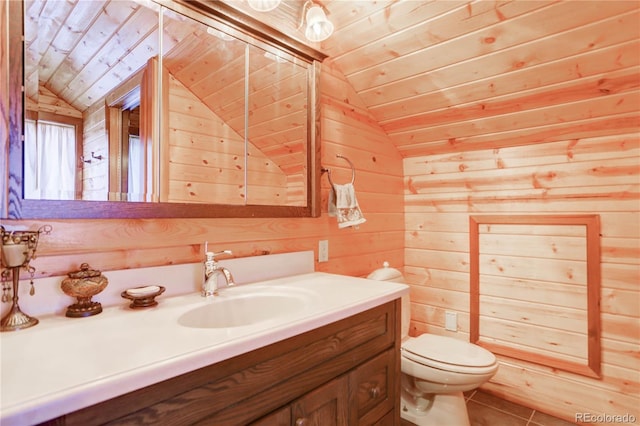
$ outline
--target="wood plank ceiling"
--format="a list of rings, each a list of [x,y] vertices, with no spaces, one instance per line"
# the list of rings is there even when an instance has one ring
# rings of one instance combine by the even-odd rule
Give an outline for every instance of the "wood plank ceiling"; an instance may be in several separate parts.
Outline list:
[[[637,112],[640,107],[637,94],[640,78],[640,1],[504,1],[332,0],[319,0],[336,28],[332,36],[320,44],[309,44],[328,54],[330,62],[343,72],[373,116],[404,157],[492,148],[551,140],[561,135],[566,139],[580,136],[580,129],[609,128],[621,133],[636,130],[640,126]],[[244,0],[224,1],[304,43],[301,24],[304,1],[286,0],[273,12],[263,13],[252,11]]]
[[[336,29],[331,37],[315,47],[328,54],[329,58],[345,75],[373,116],[404,157],[468,150],[475,150],[581,137],[582,132],[606,128],[609,133],[636,131],[640,125],[637,112],[640,107],[637,92],[640,80],[640,1],[411,1],[317,0],[326,10]],[[240,1],[229,2],[302,41],[300,8],[303,2],[284,1],[277,10],[263,14],[252,12]]]

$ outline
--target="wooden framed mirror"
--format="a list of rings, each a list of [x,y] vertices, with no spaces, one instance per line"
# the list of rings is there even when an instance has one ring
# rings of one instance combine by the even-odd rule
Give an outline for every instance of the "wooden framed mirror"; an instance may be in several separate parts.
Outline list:
[[[319,71],[324,55],[287,37],[219,2],[156,1],[150,2],[105,2],[102,8],[84,8],[82,16],[59,10],[66,17],[44,25],[33,18],[43,11],[30,11],[35,2],[10,2],[9,46],[10,89],[9,102],[10,120],[6,198],[1,217],[16,219],[64,218],[245,217],[319,217],[319,188],[320,170]],[[34,197],[24,186],[32,172],[24,165],[32,163],[27,143],[22,141],[25,131],[42,123],[47,107],[37,106],[51,91],[69,95],[63,103],[58,94],[48,108],[82,121],[82,143],[76,143],[74,185],[65,200],[50,196]],[[38,65],[38,57],[53,61],[51,53],[67,50],[45,48],[54,44],[45,31],[59,35],[60,23],[71,22],[86,32],[76,31],[74,45],[101,46],[101,50],[82,58],[82,68],[90,71],[82,76],[68,57],[56,58],[55,67]],[[105,53],[118,47],[132,54],[111,59]],[[111,30],[91,31],[87,21]],[[53,79],[53,67],[68,79]],[[35,117],[35,124],[25,124],[25,117]],[[211,54],[218,43],[228,47]],[[38,83],[38,73],[45,74],[47,81]],[[134,160],[143,165],[138,171],[132,168]],[[96,92],[99,87],[109,87],[105,92]],[[47,2],[39,2],[37,7],[47,7]],[[23,33],[27,48],[23,55]],[[235,50],[234,60],[226,55]],[[108,82],[118,77],[117,85]],[[19,92],[24,82],[25,94]],[[141,41],[133,41],[137,33]]]

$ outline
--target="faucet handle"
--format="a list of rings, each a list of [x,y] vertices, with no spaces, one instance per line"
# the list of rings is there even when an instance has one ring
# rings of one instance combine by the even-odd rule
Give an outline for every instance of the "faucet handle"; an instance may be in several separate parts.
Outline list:
[[[222,255],[224,254],[228,255],[232,255],[232,251],[230,250],[223,250],[225,251],[215,252],[206,252],[207,260],[212,260],[214,261],[216,256]]]

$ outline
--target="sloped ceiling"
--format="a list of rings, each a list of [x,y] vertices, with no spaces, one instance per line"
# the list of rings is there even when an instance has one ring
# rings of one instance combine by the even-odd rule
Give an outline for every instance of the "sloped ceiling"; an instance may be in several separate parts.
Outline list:
[[[580,130],[607,127],[621,133],[638,127],[638,87],[640,79],[640,1],[518,1],[318,0],[335,26],[334,34],[324,42],[310,45],[327,54],[329,62],[343,73],[402,155],[411,156],[510,146],[554,139],[580,137]],[[224,0],[228,4],[305,43],[302,31],[302,0],[285,0],[274,12],[262,13],[251,10],[245,0]],[[69,91],[74,85],[67,85],[62,88]]]
[[[337,68],[341,70],[403,156],[411,156],[511,146],[561,138],[565,140],[582,136],[581,130],[608,128],[610,132],[637,131],[639,124],[637,91],[640,80],[640,1],[411,1],[319,0],[337,29],[331,37],[315,47],[326,53]],[[243,1],[227,1],[303,42],[301,27],[300,1],[284,1],[276,11],[265,13],[252,12]]]

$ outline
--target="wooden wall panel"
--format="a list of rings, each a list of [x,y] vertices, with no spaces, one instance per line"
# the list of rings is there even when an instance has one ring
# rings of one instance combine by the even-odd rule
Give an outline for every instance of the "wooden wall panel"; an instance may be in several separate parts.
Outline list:
[[[598,215],[509,215],[474,215],[469,218],[470,258],[470,341],[482,345],[496,354],[554,367],[564,371],[600,378],[601,366],[600,287],[600,223]],[[534,302],[536,293],[555,295],[553,285],[582,287],[583,292],[574,292],[569,299],[561,292],[554,298],[543,303]],[[503,295],[486,290],[494,280],[509,280],[514,290]],[[564,248],[567,238],[574,242],[570,249]],[[518,244],[509,244],[509,240],[518,240]],[[504,247],[499,242],[506,239]]]
[[[470,215],[529,215],[598,214],[601,220],[601,282],[600,302],[602,334],[602,380],[594,379],[502,356],[499,373],[484,387],[489,391],[508,399],[575,422],[575,412],[618,414],[630,413],[640,419],[640,386],[638,338],[640,334],[640,164],[640,131],[626,134],[603,135],[599,132],[593,137],[545,142],[514,147],[412,157],[404,160],[405,168],[406,249],[405,272],[412,286],[412,334],[430,332],[449,335],[465,340],[469,339],[469,231],[467,222]],[[489,292],[480,303],[481,311],[495,310],[500,302],[491,295],[540,303],[540,321],[563,331],[558,335],[567,345],[564,357],[580,359],[585,356],[570,344],[576,326],[572,304],[583,304],[584,292],[569,279],[565,284],[553,283],[553,289],[535,292],[508,278],[495,277],[482,285]],[[483,241],[510,262],[513,272],[524,273],[535,270],[535,277],[545,276],[546,262],[535,266],[530,259],[519,263],[509,256],[513,242],[503,235],[497,245],[489,237]],[[577,261],[585,252],[571,234],[559,240],[557,256],[565,262]],[[532,254],[549,252],[549,239],[541,235],[529,235],[527,248]],[[458,312],[459,333],[444,330],[444,311]],[[559,313],[557,304],[559,297],[566,307]],[[508,228],[498,229],[491,225],[492,232],[503,232]],[[491,260],[485,259],[485,265],[490,268]]]
[[[90,156],[92,152],[108,157],[109,153],[109,144],[106,132],[106,112],[103,98],[98,102],[83,112],[83,148],[85,155]],[[109,199],[109,160],[103,160],[83,164],[83,190],[82,199],[87,200],[105,201]]]
[[[36,110],[40,112],[47,112],[49,113],[77,118],[82,118],[82,113],[69,104],[42,85],[39,85],[37,99],[35,100],[29,100],[26,109],[29,110]],[[32,104],[36,108],[29,108]]]
[[[185,202],[209,203],[214,201],[225,204],[263,204],[270,200],[278,200],[278,204],[287,204],[286,175],[258,149],[252,146],[249,151],[250,156],[245,164],[245,139],[213,112],[209,108],[174,77],[170,75],[169,104],[169,175],[166,181],[169,186],[168,202]],[[249,171],[250,180],[245,188],[245,170]]]
[[[54,232],[39,244],[38,257],[33,264],[37,269],[36,276],[62,276],[86,262],[103,271],[203,261],[204,240],[215,250],[231,249],[236,257],[303,250],[317,250],[318,240],[325,239],[329,241],[329,262],[316,264],[317,270],[356,276],[366,275],[385,261],[400,266],[404,263],[404,234],[402,182],[402,159],[378,125],[371,119],[342,74],[327,63],[322,66],[321,79],[321,110],[323,131],[322,150],[322,164],[333,169],[336,182],[340,182],[350,176],[347,164],[334,156],[339,153],[348,156],[356,166],[356,194],[366,220],[358,229],[338,229],[335,218],[327,217],[327,205],[329,185],[326,176],[322,176],[322,216],[318,218],[204,219],[153,219],[14,221],[2,220],[3,226],[21,226],[35,229],[44,223],[51,223]]]

